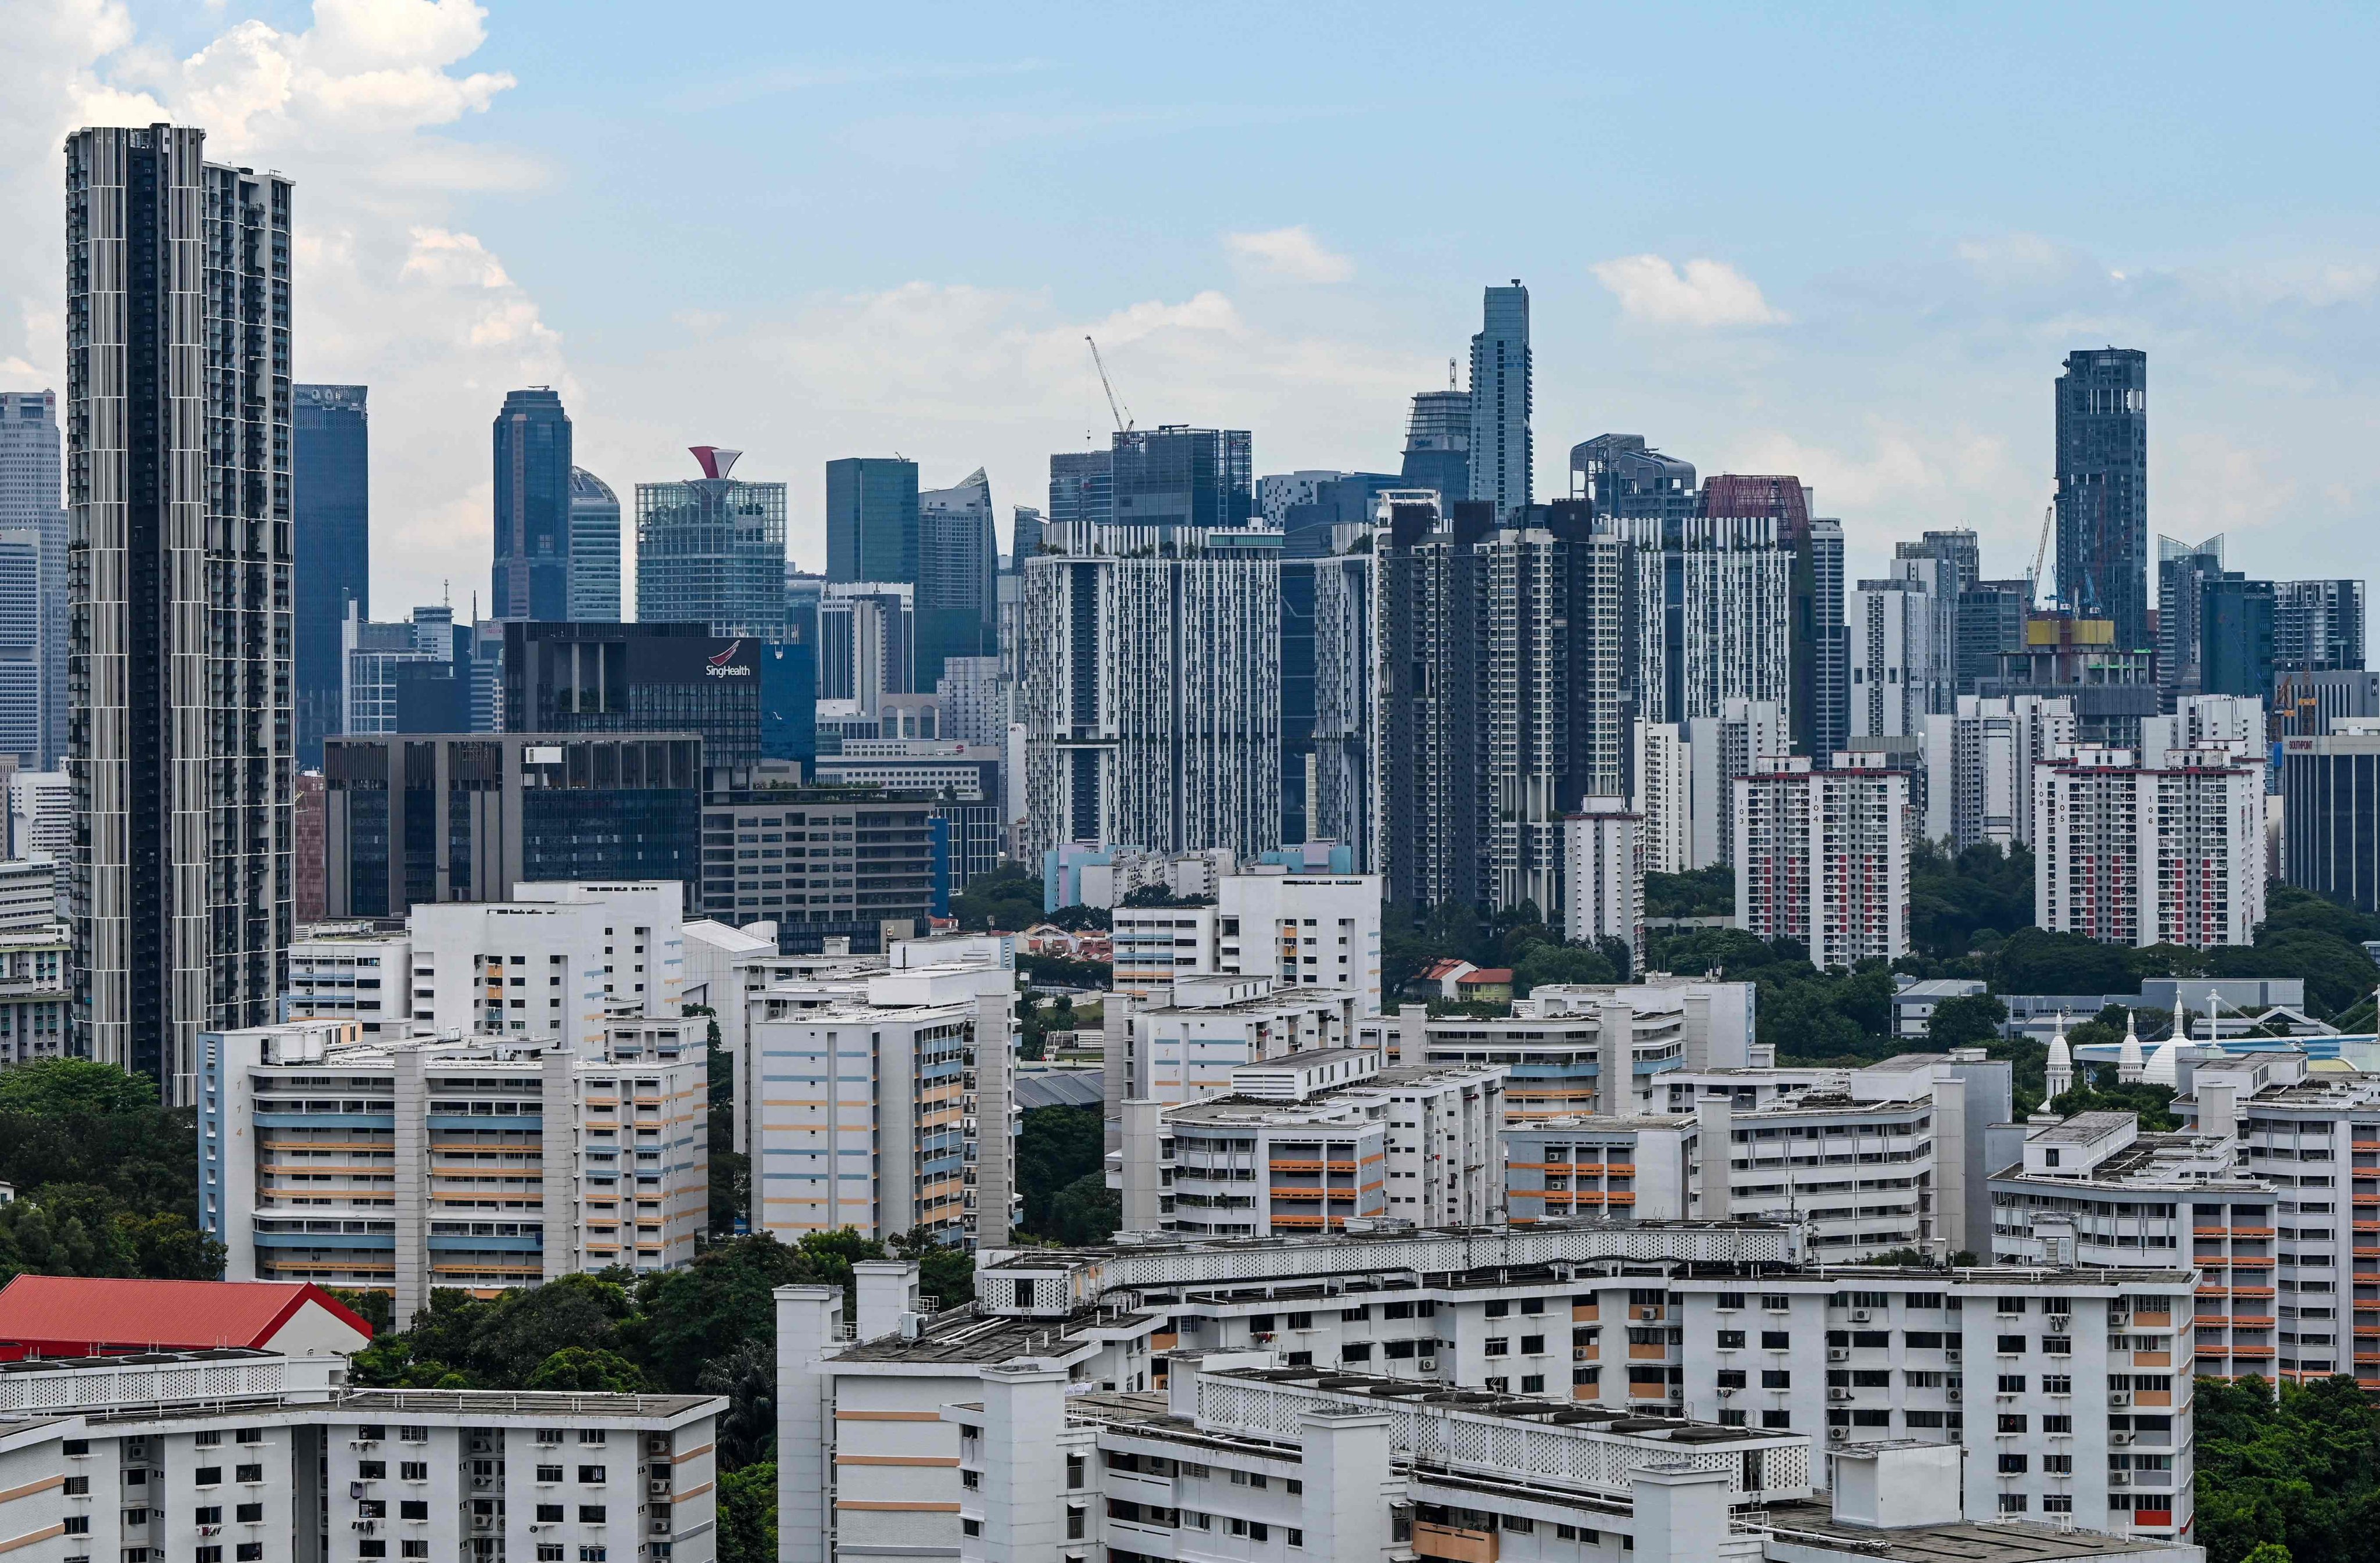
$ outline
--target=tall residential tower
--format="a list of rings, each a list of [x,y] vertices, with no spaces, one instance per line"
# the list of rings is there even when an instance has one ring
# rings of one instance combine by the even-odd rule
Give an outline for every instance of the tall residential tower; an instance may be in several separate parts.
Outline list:
[[[1471,342],[1471,416],[1468,445],[1470,498],[1493,503],[1500,524],[1531,503],[1533,446],[1530,422],[1532,390],[1528,292],[1516,278],[1509,286],[1485,289],[1483,329]]]
[[[154,1076],[169,1104],[193,1099],[199,1034],[270,1024],[285,980],[293,892],[291,379],[291,183],[205,161],[203,130],[165,125],[79,129],[66,141],[68,503],[72,516],[69,766],[79,830],[67,896],[74,930],[73,999],[77,1052]]]
[[[52,766],[63,751],[66,739],[67,613],[67,559],[68,541],[67,514],[61,503],[63,463],[55,393],[47,391],[0,394],[0,530],[25,530],[40,536],[39,607],[36,623],[26,626],[39,645],[38,768]]]
[[[2155,644],[2148,629],[2148,542],[2146,492],[2146,353],[2110,347],[2070,354],[2056,390],[2058,588],[2065,607],[2080,618],[2112,621],[2119,650],[2147,649]]]

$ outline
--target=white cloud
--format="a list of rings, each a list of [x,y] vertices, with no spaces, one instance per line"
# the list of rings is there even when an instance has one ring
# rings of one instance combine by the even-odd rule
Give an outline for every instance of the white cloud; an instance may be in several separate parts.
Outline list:
[[[455,192],[525,188],[542,176],[534,161],[515,151],[451,140],[438,129],[490,109],[515,82],[510,75],[463,68],[485,40],[485,12],[470,0],[316,0],[310,27],[286,30],[234,14],[201,48],[177,56],[144,40],[116,0],[24,0],[11,7],[11,91],[0,100],[0,207],[34,219],[0,227],[0,371],[18,382],[63,386],[61,143],[74,127],[170,119],[206,129],[211,158],[277,168],[297,181],[294,280],[298,378],[370,384],[374,413],[375,613],[395,617],[452,579],[458,600],[486,579],[490,497],[484,454],[488,424],[505,389],[527,383],[569,384],[557,335],[495,254],[457,222]]]
[[[1714,327],[1781,324],[1790,318],[1769,307],[1757,285],[1727,263],[1707,259],[1689,260],[1682,270],[1658,254],[1642,254],[1597,263],[1589,270],[1618,300],[1626,317],[1656,324]]]
[[[1303,224],[1266,231],[1226,234],[1224,243],[1236,262],[1251,273],[1294,282],[1323,284],[1345,282],[1354,275],[1354,262],[1346,257],[1329,250]]]

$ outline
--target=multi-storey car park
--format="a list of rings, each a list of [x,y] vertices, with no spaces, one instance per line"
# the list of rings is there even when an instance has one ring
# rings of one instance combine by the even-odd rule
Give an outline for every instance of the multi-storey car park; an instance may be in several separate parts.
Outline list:
[[[1133,1393],[1165,1385],[1182,1351],[1256,1351],[1283,1368],[1336,1371],[1806,1436],[1837,1455],[1909,1442],[1961,1448],[1961,1511],[1969,1521],[2034,1520],[2130,1538],[2186,1539],[2192,1523],[2192,1271],[2002,1266],[1961,1269],[1814,1265],[1802,1230],[1783,1223],[1573,1224],[1385,1233],[982,1254],[975,1305],[936,1312],[916,1300],[915,1270],[894,1264],[861,1278],[857,1317],[847,1341],[831,1288],[780,1291],[780,1450],[823,1449],[780,1464],[784,1532],[794,1557],[820,1556],[806,1527],[833,1525],[840,1545],[914,1556],[953,1545],[964,1491],[948,1464],[961,1451],[939,1408],[978,1399],[988,1373],[1019,1357],[1062,1370],[1075,1386]]]

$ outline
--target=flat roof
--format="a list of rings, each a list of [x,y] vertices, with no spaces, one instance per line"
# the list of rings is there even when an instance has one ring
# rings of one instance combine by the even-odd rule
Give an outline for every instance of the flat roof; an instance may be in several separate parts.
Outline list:
[[[1588,1425],[1611,1433],[1664,1436],[1670,1442],[1701,1444],[1789,1441],[1806,1436],[1783,1430],[1733,1426],[1604,1406],[1456,1387],[1432,1380],[1398,1379],[1359,1372],[1307,1367],[1233,1368],[1213,1371],[1214,1377],[1290,1385],[1551,1425]]]
[[[1835,1520],[1828,1504],[1815,1502],[1772,1503],[1743,1520],[1752,1528],[1775,1532],[1788,1544],[1801,1539],[1816,1547],[1837,1547],[1866,1556],[1902,1559],[1909,1563],[2046,1563],[2057,1559],[2174,1551],[2190,1544],[2160,1537],[2129,1538],[2037,1524],[1955,1521],[1916,1527],[1884,1529],[1849,1524]]]

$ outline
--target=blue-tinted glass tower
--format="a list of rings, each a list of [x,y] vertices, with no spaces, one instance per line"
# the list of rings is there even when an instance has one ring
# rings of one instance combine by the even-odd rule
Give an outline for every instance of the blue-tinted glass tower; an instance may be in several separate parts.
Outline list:
[[[543,386],[509,392],[493,426],[493,549],[492,610],[492,618],[563,621],[569,619],[571,515],[572,426],[556,392]]]
[[[358,385],[298,384],[292,387],[292,431],[296,736],[298,764],[304,769],[321,765],[322,737],[345,730],[340,702],[342,663],[341,627],[352,602],[370,620],[369,554],[370,540],[368,387]]]

